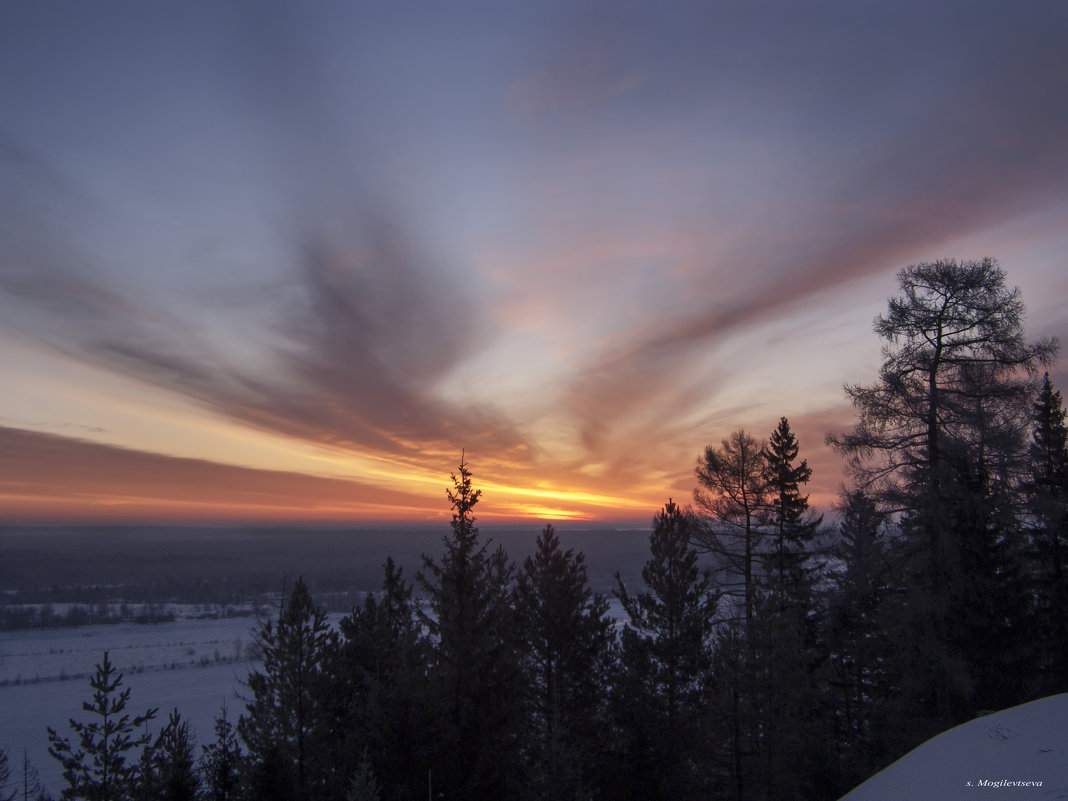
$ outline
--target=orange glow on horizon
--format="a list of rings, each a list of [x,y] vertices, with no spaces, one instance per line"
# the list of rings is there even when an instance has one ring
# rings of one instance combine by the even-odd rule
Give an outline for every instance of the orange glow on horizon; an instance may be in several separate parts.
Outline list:
[[[337,524],[447,522],[452,514],[445,496],[456,466],[435,473],[425,464],[391,463],[386,478],[377,470],[368,475],[318,475],[298,470],[274,470],[165,455],[40,432],[0,427],[0,447],[6,456],[6,471],[0,473],[0,522],[207,522],[327,522]],[[471,458],[474,486],[484,494],[475,514],[480,520],[504,523],[543,521],[604,522],[650,520],[669,498],[686,499],[692,487],[688,475],[640,474],[656,486],[638,484],[634,474],[592,478],[577,467],[569,471],[514,462],[491,453]],[[834,499],[814,492],[813,507]],[[355,454],[360,459],[387,463],[373,454]],[[550,470],[551,480],[540,477]]]

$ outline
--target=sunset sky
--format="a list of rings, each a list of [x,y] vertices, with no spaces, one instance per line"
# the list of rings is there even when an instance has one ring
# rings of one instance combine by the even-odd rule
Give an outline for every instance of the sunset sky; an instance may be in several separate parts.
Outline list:
[[[647,520],[667,498],[689,499],[697,455],[739,427],[764,438],[787,416],[815,473],[809,489],[817,506],[832,504],[844,474],[823,436],[854,422],[841,385],[875,379],[881,346],[870,325],[896,290],[895,273],[907,263],[997,257],[1028,307],[1028,336],[1068,338],[1068,3],[1062,2],[452,2],[6,2],[0,3],[0,521],[250,520],[413,521],[448,519],[444,490],[464,448],[483,495],[480,518]],[[1068,357],[1061,356],[1052,379],[1068,390]]]

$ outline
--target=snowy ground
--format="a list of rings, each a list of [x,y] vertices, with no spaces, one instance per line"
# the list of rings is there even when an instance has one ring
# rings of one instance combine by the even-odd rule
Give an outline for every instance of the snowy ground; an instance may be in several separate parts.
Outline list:
[[[69,737],[68,718],[88,721],[80,705],[91,696],[88,681],[105,648],[131,691],[129,710],[135,716],[154,706],[160,709],[153,731],[166,722],[168,713],[177,707],[185,720],[191,721],[201,745],[214,741],[213,722],[225,702],[233,722],[244,709],[236,695],[252,664],[247,661],[252,620],[244,618],[212,620],[180,620],[172,623],[95,625],[72,628],[0,632],[0,747],[7,747],[13,771],[20,777],[24,749],[46,785],[57,795],[62,786],[58,763],[47,754],[47,725]]]
[[[152,624],[125,623],[90,625],[72,628],[35,629],[0,632],[0,685],[38,681],[85,677],[91,675],[106,649],[113,664],[124,673],[167,668],[187,667],[245,660],[254,618],[231,618],[226,619],[186,620]]]
[[[907,800],[960,801],[982,799],[1031,799],[1035,801],[1068,800],[1068,693],[1046,698],[981,717],[938,735],[915,749],[843,797],[842,801],[903,801]]]

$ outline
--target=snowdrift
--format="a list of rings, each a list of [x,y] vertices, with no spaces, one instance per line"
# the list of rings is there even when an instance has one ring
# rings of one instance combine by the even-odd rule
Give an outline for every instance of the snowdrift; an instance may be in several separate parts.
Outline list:
[[[941,801],[1000,799],[1068,800],[1068,693],[1045,698],[980,717],[945,732],[919,746],[844,796],[840,801],[901,801],[905,799]]]

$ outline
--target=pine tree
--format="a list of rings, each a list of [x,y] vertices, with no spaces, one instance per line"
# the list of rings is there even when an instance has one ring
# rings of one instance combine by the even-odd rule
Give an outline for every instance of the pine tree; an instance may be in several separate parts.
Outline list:
[[[603,726],[603,708],[612,637],[607,600],[590,589],[584,555],[562,547],[552,525],[547,525],[537,538],[535,553],[525,559],[517,584],[515,604],[518,614],[531,706],[533,776],[530,795],[543,798],[575,798],[594,773],[597,741]]]
[[[429,612],[420,614],[433,642],[431,677],[440,707],[435,764],[433,768],[434,784],[448,796],[474,800],[510,797],[524,781],[515,771],[519,761],[519,724],[522,709],[521,678],[514,610],[510,604],[514,567],[501,547],[490,554],[489,544],[480,538],[473,511],[482,494],[472,486],[472,474],[462,457],[458,475],[452,474],[453,488],[445,492],[453,510],[451,533],[443,538],[444,552],[440,565],[426,555],[417,579],[429,603]]]
[[[236,732],[228,717],[227,709],[224,705],[214,724],[215,742],[202,747],[202,753],[199,764],[201,774],[204,779],[204,801],[236,801],[239,796],[243,756]]]
[[[62,799],[87,799],[91,801],[127,801],[135,791],[137,765],[126,761],[131,752],[145,747],[150,741],[149,734],[135,735],[136,731],[155,717],[157,709],[149,709],[142,715],[132,717],[124,712],[129,701],[130,688],[122,689],[122,674],[117,674],[106,650],[89,683],[93,692],[92,701],[83,702],[83,710],[95,716],[87,724],[70,718],[69,726],[77,737],[76,747],[68,738],[61,737],[53,728],[48,727],[49,753],[63,766],[63,776],[67,785],[62,792]]]
[[[706,759],[702,745],[706,720],[703,715],[710,671],[718,596],[708,572],[701,572],[692,539],[696,526],[695,518],[670,501],[656,517],[650,540],[650,556],[641,573],[647,590],[631,595],[617,574],[617,595],[629,619],[623,630],[621,674],[615,689],[614,707],[622,735],[623,761],[619,775],[625,779],[630,797],[671,799],[694,797],[702,792],[704,771],[699,767]]]
[[[254,634],[263,655],[262,669],[250,673],[246,683],[249,693],[245,714],[238,720],[238,732],[247,747],[248,763],[247,786],[262,801],[274,798],[301,801],[319,798],[340,790],[336,785],[340,782],[331,769],[333,734],[327,709],[327,692],[337,650],[337,638],[327,622],[325,611],[315,606],[303,579],[298,578],[291,592],[283,599],[278,619],[266,621]]]

